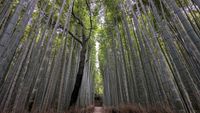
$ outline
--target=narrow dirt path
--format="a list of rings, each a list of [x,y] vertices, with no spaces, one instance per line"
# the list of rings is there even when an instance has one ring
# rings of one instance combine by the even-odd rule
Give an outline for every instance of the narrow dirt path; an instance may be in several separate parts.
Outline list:
[[[104,112],[103,107],[95,107],[94,109],[94,113],[104,113],[103,110]]]

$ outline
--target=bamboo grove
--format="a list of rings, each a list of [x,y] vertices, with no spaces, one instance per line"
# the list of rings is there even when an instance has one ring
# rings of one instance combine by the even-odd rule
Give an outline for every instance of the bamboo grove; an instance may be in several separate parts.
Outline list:
[[[33,113],[50,111],[57,112],[63,112],[73,107],[85,107],[94,104],[94,99],[96,94],[103,95],[103,106],[118,106],[121,104],[136,104],[146,107],[157,104],[170,107],[174,112],[181,113],[200,113],[200,11],[200,0],[0,0],[0,112],[24,113],[29,112]],[[100,47],[95,47],[98,42]]]
[[[101,44],[101,54],[99,55],[101,72],[103,76],[104,86],[104,102],[105,106],[117,106],[127,103],[136,103],[143,106],[149,106],[159,104],[159,105],[168,106],[178,113],[196,113],[200,112],[200,92],[199,94],[200,86],[200,69],[199,65],[200,57],[200,31],[199,27],[200,23],[199,0],[124,0],[126,1],[105,2],[104,7],[105,22],[101,30],[105,33],[100,35],[107,38],[99,39]]]
[[[89,42],[92,32],[92,14],[91,3],[87,1],[64,0],[60,1],[54,0],[6,0],[1,1],[0,14],[1,37],[0,40],[0,57],[0,106],[1,112],[11,112],[15,113],[32,112],[44,112],[51,109],[59,112],[63,111],[76,104],[83,107],[92,104],[93,98],[93,85],[92,70],[94,63],[91,62],[90,58],[92,49],[90,49]],[[85,23],[89,21],[91,23]],[[83,16],[85,13],[86,17]]]

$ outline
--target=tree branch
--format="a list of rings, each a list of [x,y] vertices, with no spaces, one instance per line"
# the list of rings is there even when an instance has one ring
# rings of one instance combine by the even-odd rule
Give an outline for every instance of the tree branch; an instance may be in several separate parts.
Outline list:
[[[78,42],[82,45],[83,45],[82,41],[77,38],[71,31],[68,31],[69,34]]]
[[[72,15],[77,21],[78,19],[78,24],[79,24],[83,27],[85,27],[81,19],[76,15],[75,16],[74,9],[72,7]]]
[[[93,23],[92,22],[92,14],[91,10],[90,5],[87,0],[86,0],[86,4],[89,12],[90,20],[90,29],[88,37],[86,40],[86,41],[90,39],[92,32]]]

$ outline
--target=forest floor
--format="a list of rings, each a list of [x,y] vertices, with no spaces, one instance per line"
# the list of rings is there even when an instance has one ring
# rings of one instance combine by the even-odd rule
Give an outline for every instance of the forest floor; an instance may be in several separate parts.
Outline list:
[[[94,109],[94,113],[105,113],[102,111],[104,111],[103,107],[95,107]]]
[[[170,106],[165,106],[159,105],[144,107],[137,105],[121,105],[117,107],[111,107],[95,106],[93,108],[93,112],[91,113],[176,113],[172,111],[169,107]],[[90,112],[85,112],[88,113]]]

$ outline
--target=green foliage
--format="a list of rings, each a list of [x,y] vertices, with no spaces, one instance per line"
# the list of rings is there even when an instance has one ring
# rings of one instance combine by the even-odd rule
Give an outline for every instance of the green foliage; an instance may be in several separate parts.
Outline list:
[[[95,74],[95,94],[98,94],[103,95],[103,79],[101,74],[100,71],[97,70]]]

